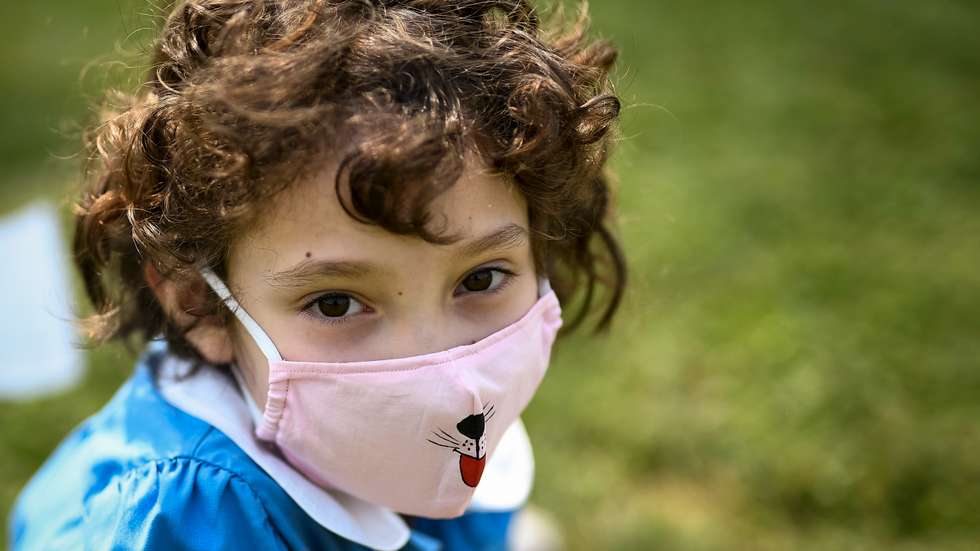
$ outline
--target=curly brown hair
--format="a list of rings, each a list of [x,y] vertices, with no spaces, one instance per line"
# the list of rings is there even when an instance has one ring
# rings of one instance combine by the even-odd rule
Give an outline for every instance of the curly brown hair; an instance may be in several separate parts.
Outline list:
[[[547,275],[563,304],[584,290],[578,315],[562,332],[576,328],[595,306],[597,284],[608,289],[596,332],[606,331],[621,300],[626,282],[626,262],[612,228],[613,210],[607,158],[620,105],[608,77],[618,51],[605,40],[587,41],[588,7],[584,0],[574,21],[567,26],[560,4],[554,12],[555,28],[542,25],[539,12],[526,0],[186,0],[174,6],[153,46],[152,64],[142,87],[107,110],[87,134],[86,186],[75,206],[74,257],[95,313],[81,320],[91,341],[165,338],[177,355],[202,360],[184,336],[192,327],[175,327],[144,280],[144,262],[150,262],[168,278],[196,278],[193,268],[205,263],[223,278],[230,242],[261,213],[261,205],[316,168],[327,154],[339,160],[335,189],[345,211],[356,220],[435,243],[452,243],[456,238],[429,231],[428,203],[459,179],[466,149],[475,150],[490,169],[512,178],[527,200],[535,268]],[[231,319],[214,295],[196,315]]]

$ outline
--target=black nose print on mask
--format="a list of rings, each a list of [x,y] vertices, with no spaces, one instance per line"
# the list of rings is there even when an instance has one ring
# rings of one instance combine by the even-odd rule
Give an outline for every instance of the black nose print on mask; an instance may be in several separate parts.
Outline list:
[[[460,433],[474,440],[479,439],[484,434],[485,426],[485,418],[483,413],[472,415],[465,418],[456,425],[456,427]]]

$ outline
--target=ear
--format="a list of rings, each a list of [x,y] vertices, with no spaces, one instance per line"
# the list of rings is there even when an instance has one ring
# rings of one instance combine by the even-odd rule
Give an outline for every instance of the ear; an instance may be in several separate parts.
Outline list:
[[[198,310],[205,300],[208,287],[205,281],[200,278],[187,282],[177,282],[162,276],[151,261],[145,261],[144,266],[144,278],[153,291],[159,303],[170,320],[180,327],[190,326],[199,317],[189,313]],[[229,363],[234,359],[233,348],[228,329],[222,325],[217,316],[208,316],[198,321],[196,326],[185,334],[185,338],[191,343],[205,360],[213,364]]]

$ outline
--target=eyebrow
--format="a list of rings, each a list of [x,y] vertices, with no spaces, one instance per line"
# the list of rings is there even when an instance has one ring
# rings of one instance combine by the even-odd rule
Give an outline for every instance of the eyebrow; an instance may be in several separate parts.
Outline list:
[[[278,287],[298,287],[308,284],[318,278],[344,278],[351,279],[362,278],[373,273],[389,273],[388,271],[370,262],[318,260],[305,259],[292,267],[282,271],[269,274],[265,278],[269,284]],[[524,227],[510,222],[483,236],[466,242],[459,247],[453,256],[457,259],[469,258],[491,250],[505,250],[519,247],[526,242],[528,233]]]

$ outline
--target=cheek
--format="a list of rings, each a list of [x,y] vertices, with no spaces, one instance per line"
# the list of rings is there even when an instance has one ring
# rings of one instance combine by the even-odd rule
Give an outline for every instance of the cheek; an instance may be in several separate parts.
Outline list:
[[[504,316],[508,321],[502,325],[506,325],[518,320],[531,309],[538,299],[538,281],[533,269],[533,265],[528,265],[522,272],[520,277],[514,282],[507,303]]]
[[[288,360],[319,362],[346,362],[376,359],[377,352],[390,344],[390,339],[384,331],[384,322],[366,320],[362,319],[337,326],[325,325],[296,314],[290,319],[284,319],[274,339],[284,357]]]
[[[466,323],[454,324],[458,329],[458,333],[454,339],[457,344],[469,344],[482,339],[510,325],[519,320],[531,309],[538,299],[538,287],[537,280],[533,273],[526,275],[532,270],[525,270],[518,279],[511,284],[504,292],[506,299],[485,303],[487,305],[477,305],[477,300],[471,305],[461,307],[460,319],[465,319]]]

